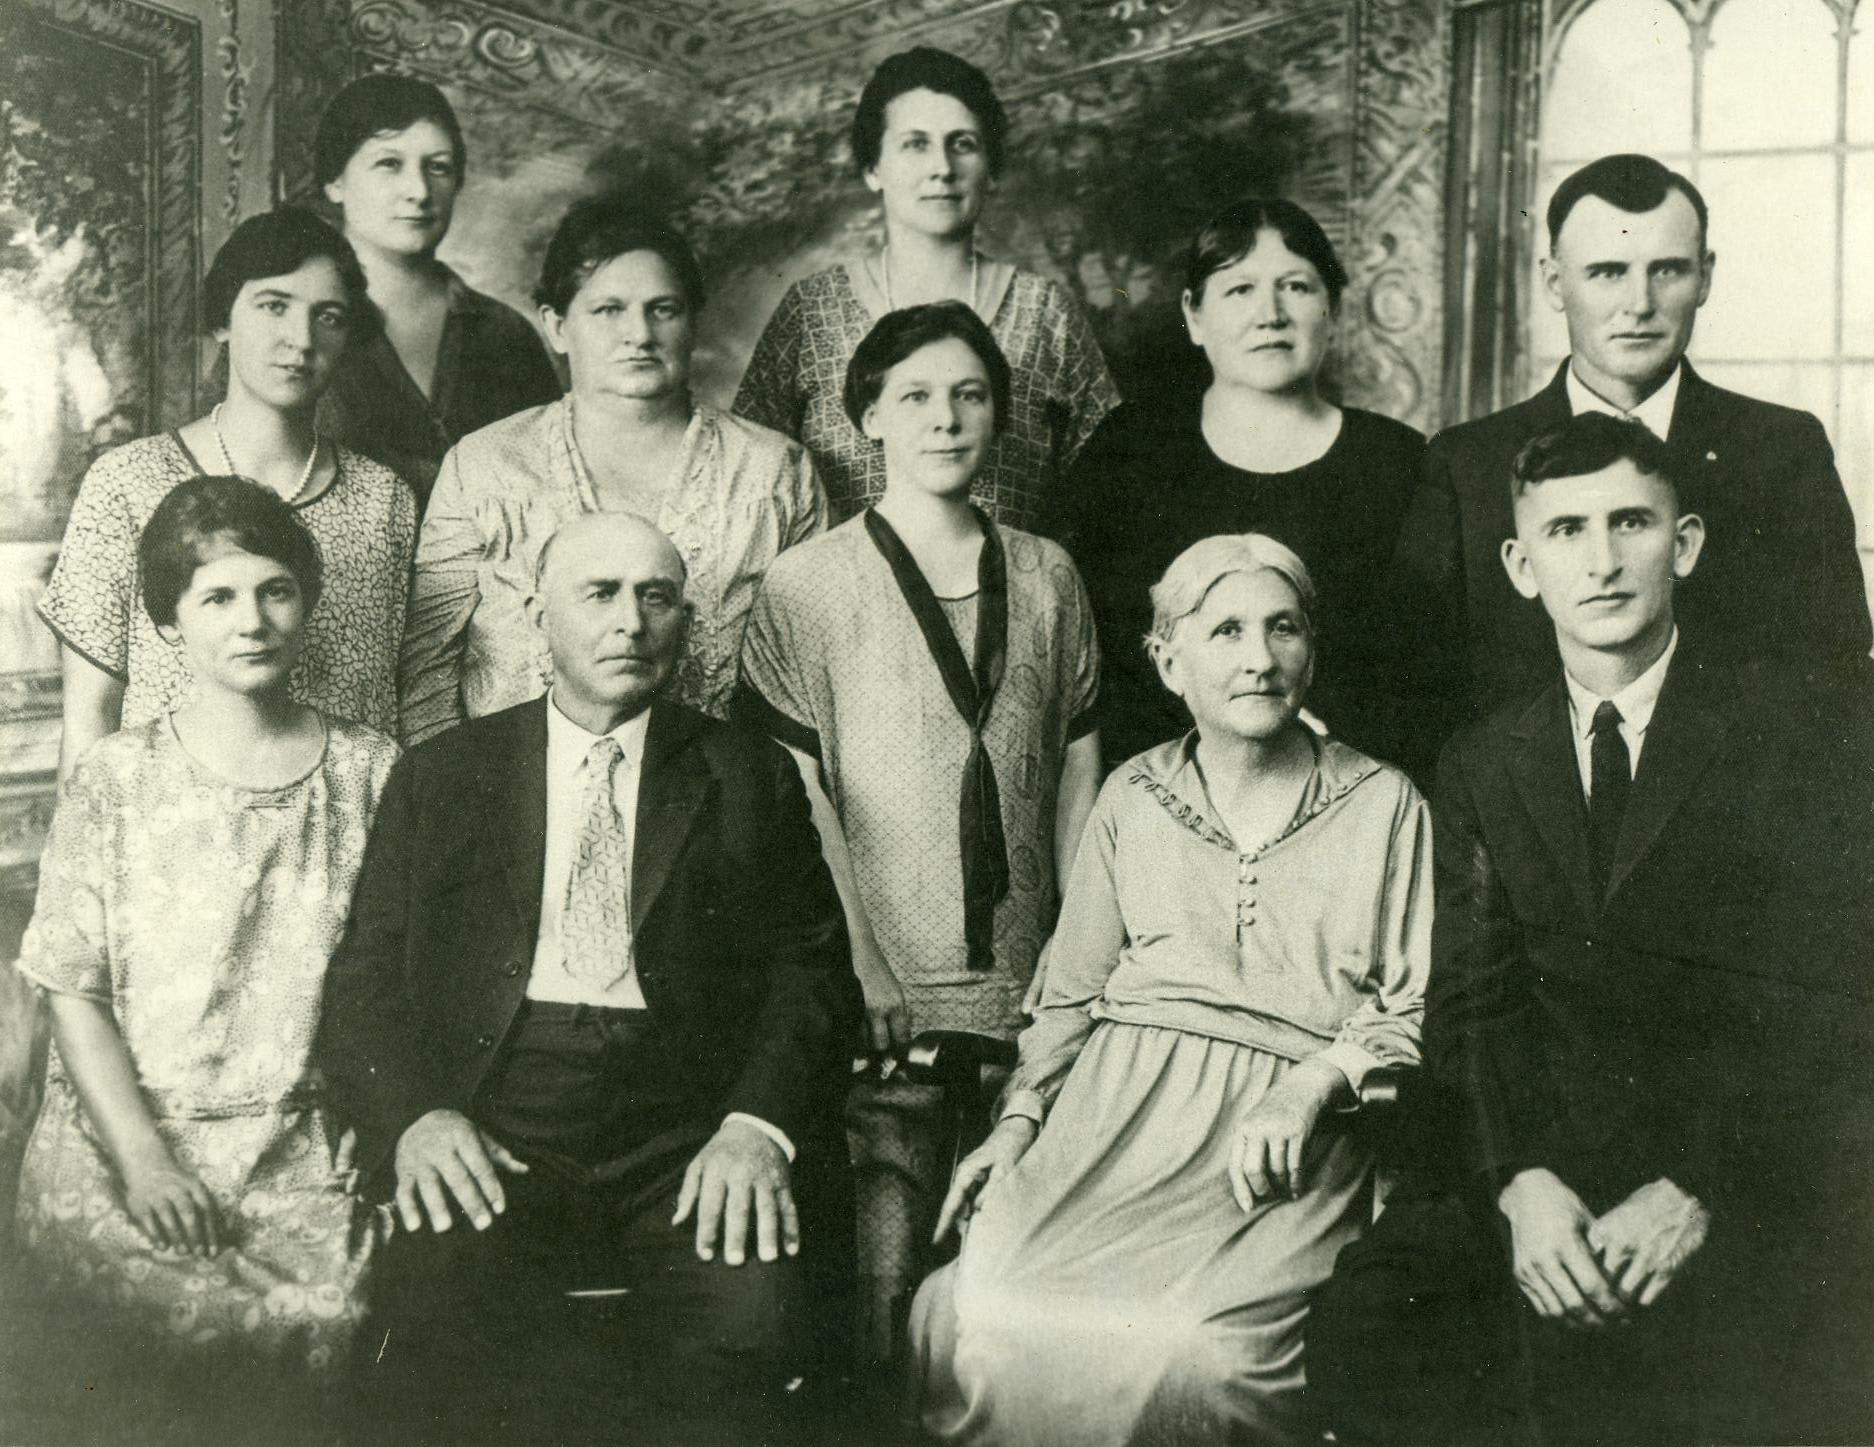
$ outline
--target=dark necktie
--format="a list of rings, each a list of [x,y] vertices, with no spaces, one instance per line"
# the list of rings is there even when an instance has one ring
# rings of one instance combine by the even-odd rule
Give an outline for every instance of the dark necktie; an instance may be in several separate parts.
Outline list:
[[[1614,851],[1631,782],[1631,767],[1627,744],[1619,728],[1623,718],[1612,701],[1600,702],[1593,717],[1590,762],[1589,836],[1597,887],[1603,897],[1607,889]]]

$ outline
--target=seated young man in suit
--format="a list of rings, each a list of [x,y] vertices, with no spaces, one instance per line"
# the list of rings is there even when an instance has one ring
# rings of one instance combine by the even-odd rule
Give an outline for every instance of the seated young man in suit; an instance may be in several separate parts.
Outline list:
[[[841,1178],[840,1104],[859,1003],[838,899],[824,865],[797,773],[781,748],[663,698],[690,624],[682,559],[661,532],[629,514],[592,514],[565,525],[542,554],[531,615],[551,650],[554,680],[547,696],[463,725],[407,753],[392,773],[370,840],[348,930],[331,966],[319,1055],[338,1111],[359,1131],[359,1161],[392,1188],[399,1224],[377,1282],[378,1321],[362,1363],[372,1428],[387,1441],[735,1441],[778,1432],[787,1378],[801,1371],[814,1334],[805,1267],[847,1254],[840,1225],[809,1193],[810,1177]]]
[[[1566,319],[1571,354],[1540,393],[1507,409],[1441,431],[1427,449],[1424,477],[1401,530],[1396,556],[1402,613],[1412,621],[1409,688],[1424,695],[1429,737],[1535,689],[1552,676],[1558,659],[1550,622],[1537,602],[1511,586],[1496,553],[1514,527],[1505,480],[1518,453],[1531,439],[1589,411],[1633,418],[1676,449],[1710,530],[1697,572],[1677,589],[1677,614],[1714,661],[1773,657],[1805,669],[1866,656],[1874,644],[1851,511],[1822,425],[1813,415],[1713,386],[1684,359],[1699,312],[1711,295],[1716,260],[1709,243],[1707,205],[1693,182],[1648,156],[1608,155],[1577,170],[1558,186],[1546,215],[1551,254],[1541,262],[1545,301]]]
[[[1395,1197],[1370,1235],[1346,1249],[1310,1320],[1309,1374],[1328,1423],[1343,1442],[1730,1442],[1867,1440],[1874,1431],[1874,1257],[1868,941],[1874,928],[1874,760],[1865,672],[1851,668],[1822,684],[1771,666],[1716,666],[1674,607],[1707,541],[1700,517],[1680,501],[1671,454],[1643,425],[1588,412],[1533,440],[1514,464],[1514,535],[1500,545],[1507,579],[1550,617],[1562,666],[1544,687],[1458,735],[1444,752],[1434,801],[1436,910],[1425,1032],[1427,1066],[1457,1103],[1464,1157],[1454,1190],[1425,1181]]]

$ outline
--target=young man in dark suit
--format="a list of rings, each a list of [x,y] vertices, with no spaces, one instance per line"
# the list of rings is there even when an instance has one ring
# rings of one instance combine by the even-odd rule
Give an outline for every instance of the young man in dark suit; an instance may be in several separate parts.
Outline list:
[[[1430,444],[1423,481],[1402,529],[1395,559],[1412,637],[1409,688],[1424,696],[1427,735],[1437,735],[1552,678],[1557,656],[1549,621],[1535,600],[1518,596],[1498,562],[1498,546],[1514,529],[1504,480],[1528,440],[1588,410],[1635,418],[1681,455],[1684,486],[1697,494],[1709,535],[1698,573],[1677,590],[1677,614],[1713,659],[1779,658],[1801,668],[1866,657],[1874,642],[1850,510],[1823,427],[1813,415],[1713,386],[1684,360],[1698,312],[1711,294],[1715,257],[1708,244],[1706,203],[1692,182],[1645,155],[1605,156],[1564,179],[1547,209],[1550,255],[1542,261],[1543,295],[1566,319],[1572,353],[1541,393],[1495,414],[1445,429]]]
[[[1874,1430],[1873,1103],[1865,1060],[1874,1035],[1867,953],[1874,934],[1874,716],[1864,674],[1848,669],[1821,684],[1772,665],[1714,663],[1675,607],[1708,544],[1702,519],[1681,502],[1669,450],[1640,424],[1589,412],[1530,442],[1514,465],[1514,533],[1498,549],[1505,580],[1549,618],[1560,664],[1545,685],[1456,736],[1443,754],[1434,802],[1437,906],[1425,1032],[1427,1067],[1455,1102],[1464,1159],[1442,1182],[1421,1180],[1390,1203],[1371,1234],[1346,1250],[1310,1321],[1308,1371],[1329,1423],[1345,1443],[1847,1441]]]
[[[358,1160],[393,1196],[400,1224],[378,1278],[376,1323],[365,1358],[366,1427],[389,1441],[751,1441],[784,1431],[788,1378],[806,1371],[814,1334],[810,1267],[849,1255],[830,1201],[845,1170],[839,1110],[859,1004],[841,912],[796,771],[781,748],[663,699],[690,624],[682,560],[664,535],[630,514],[593,514],[562,527],[542,556],[531,614],[553,657],[553,685],[546,697],[467,723],[412,750],[396,765],[376,818],[348,930],[332,964],[319,1052],[338,1113],[358,1130]]]

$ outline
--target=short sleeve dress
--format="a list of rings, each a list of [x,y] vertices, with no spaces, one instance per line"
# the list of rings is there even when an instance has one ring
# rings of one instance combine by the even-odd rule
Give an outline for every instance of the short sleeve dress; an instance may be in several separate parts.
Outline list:
[[[396,669],[416,536],[414,494],[388,468],[340,447],[337,476],[330,488],[295,509],[319,548],[323,572],[322,593],[306,624],[304,652],[289,684],[295,697],[333,717],[357,721],[389,734],[396,729]],[[173,710],[189,699],[194,683],[180,650],[162,641],[138,593],[136,551],[140,533],[161,500],[180,483],[207,471],[173,432],[138,439],[101,456],[85,476],[73,508],[59,559],[38,609],[62,643],[126,685],[120,726],[130,729]]]
[[[46,1301],[61,1319],[77,1310],[114,1344],[159,1354],[212,1354],[316,1377],[336,1368],[364,1313],[363,1283],[382,1223],[339,1170],[312,1053],[329,956],[343,928],[374,810],[398,751],[392,740],[367,728],[328,718],[323,756],[300,780],[276,789],[251,789],[224,781],[185,751],[167,714],[99,741],[64,786],[43,859],[34,914],[17,968],[43,990],[109,1002],[164,1141],[210,1191],[231,1246],[208,1258],[154,1248],[125,1214],[121,1188],[54,1047],[44,1103],[23,1158],[17,1210],[17,1272],[31,1299]]]
[[[1001,527],[1006,604],[1005,663],[979,736],[994,771],[1007,864],[1008,891],[993,908],[990,967],[970,969],[959,803],[973,738],[890,560],[868,526],[869,511],[776,560],[757,599],[744,642],[739,713],[786,743],[818,757],[849,848],[857,890],[881,951],[908,998],[914,1029],[953,1028],[1007,1037],[1019,1027],[1021,1003],[1056,911],[1054,827],[1057,793],[1068,746],[1092,730],[1099,655],[1084,592],[1064,552],[1049,540]],[[857,1180],[860,1341],[876,1362],[888,1362],[899,1348],[912,1290],[929,1265],[929,1236],[950,1165],[935,1091],[894,1079],[858,1082],[848,1097],[846,1126]],[[931,626],[951,629],[966,657],[982,604],[982,590],[966,599],[934,599],[941,613]]]
[[[1000,295],[983,313],[1012,370],[1012,410],[972,487],[972,497],[996,522],[1033,530],[1049,510],[1049,495],[1103,417],[1119,404],[1119,394],[1087,317],[1057,281],[1016,268]],[[736,413],[800,440],[812,454],[837,523],[878,501],[885,490],[883,453],[854,427],[842,408],[842,391],[848,362],[883,310],[883,300],[865,301],[871,289],[855,282],[848,264],[837,264],[789,287],[757,342],[734,403]]]
[[[413,745],[460,722],[538,697],[552,680],[551,658],[525,611],[541,550],[559,526],[600,507],[597,491],[575,440],[572,397],[507,418],[464,439],[446,458],[420,532],[409,618],[401,655],[402,734]],[[695,612],[674,683],[675,698],[715,717],[726,717],[734,690],[743,626],[762,576],[778,554],[826,528],[826,500],[803,447],[772,431],[702,404],[695,407],[655,523],[676,545],[686,564],[685,593]]]

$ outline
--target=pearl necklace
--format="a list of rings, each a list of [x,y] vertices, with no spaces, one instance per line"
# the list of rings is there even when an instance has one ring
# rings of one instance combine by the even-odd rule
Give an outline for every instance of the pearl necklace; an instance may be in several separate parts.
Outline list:
[[[891,279],[889,255],[889,242],[881,248],[881,268],[884,294],[888,311],[896,310]],[[980,254],[972,247],[970,255],[971,273],[969,304],[972,311],[978,311],[978,287]]]
[[[295,505],[303,498],[312,480],[319,453],[321,438],[315,429],[312,445],[295,490],[284,498],[288,505]],[[220,425],[220,417],[224,403],[217,403],[210,413],[211,426],[228,473],[232,475],[241,475],[233,461]]]

